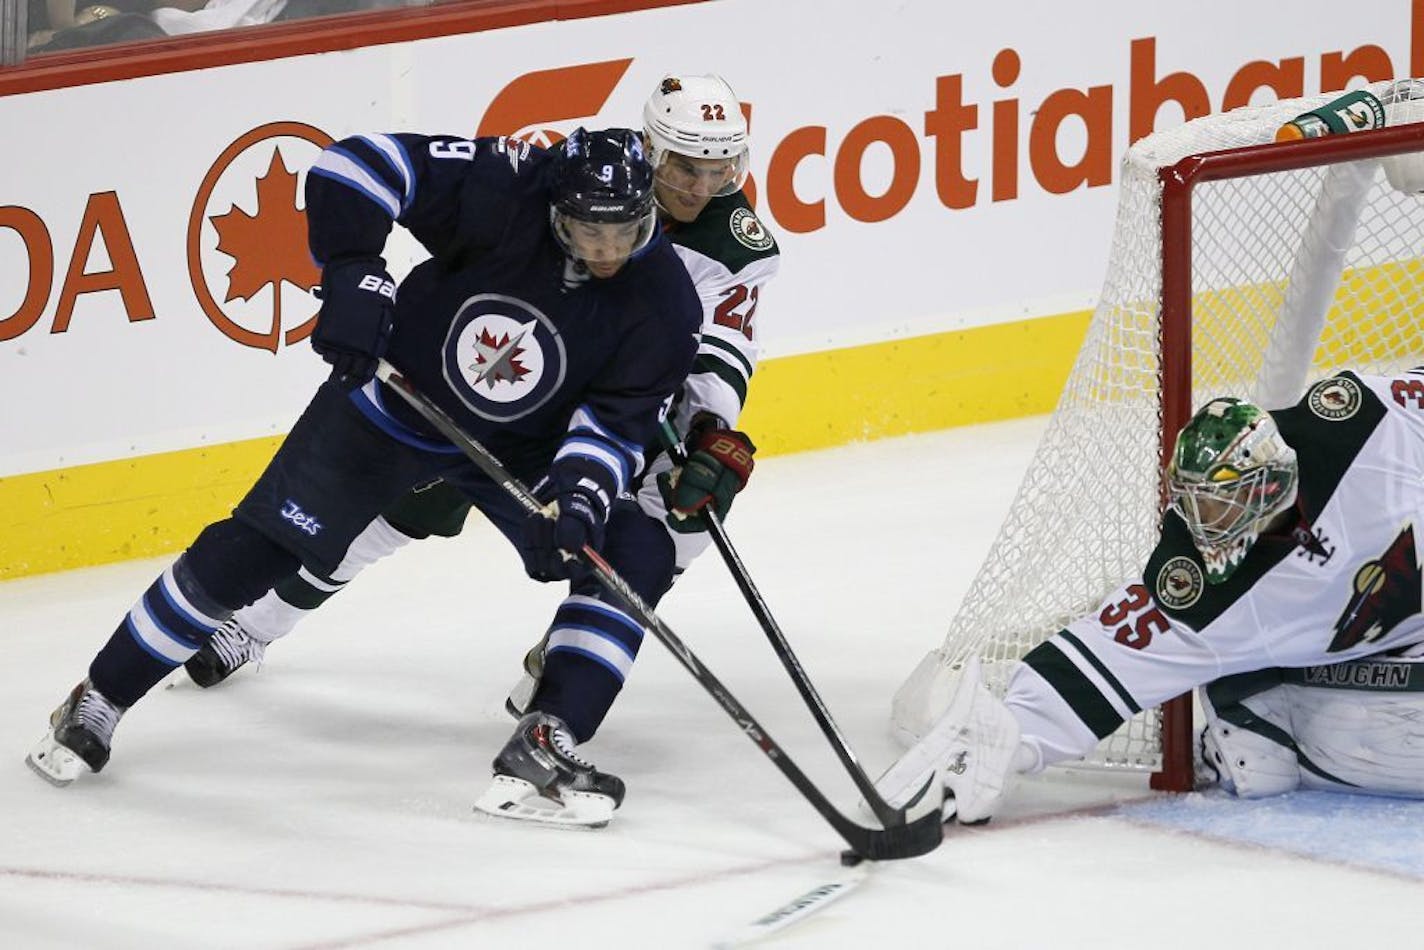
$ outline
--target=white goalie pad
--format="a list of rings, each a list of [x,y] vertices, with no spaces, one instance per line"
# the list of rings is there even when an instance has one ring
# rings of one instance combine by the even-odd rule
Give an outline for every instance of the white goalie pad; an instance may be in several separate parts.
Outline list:
[[[1284,687],[1276,686],[1225,708],[1226,719],[1214,707],[1205,688],[1200,691],[1199,697],[1206,721],[1199,743],[1198,779],[1208,784],[1215,783],[1225,790],[1242,798],[1253,799],[1285,793],[1299,787],[1301,773],[1290,729],[1290,711]]]
[[[1209,755],[1214,743],[1223,786],[1243,797],[1261,797],[1297,788],[1424,798],[1424,661],[1376,658],[1343,664],[1282,671],[1283,683],[1243,699],[1221,714],[1202,696],[1208,722],[1204,746]],[[1243,709],[1255,718],[1241,727]]]

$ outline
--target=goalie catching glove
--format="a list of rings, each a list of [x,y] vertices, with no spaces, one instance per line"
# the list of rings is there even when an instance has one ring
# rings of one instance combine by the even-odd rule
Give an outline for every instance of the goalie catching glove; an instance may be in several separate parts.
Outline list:
[[[380,258],[359,258],[330,262],[324,267],[321,286],[315,291],[322,303],[311,339],[313,349],[332,366],[331,380],[348,390],[358,388],[373,378],[379,359],[384,356],[392,333],[395,304],[395,286]]]
[[[720,420],[709,415],[694,420],[686,441],[687,459],[683,466],[658,475],[658,487],[668,509],[667,523],[675,532],[688,533],[706,531],[708,526],[701,513],[710,506],[720,520],[725,518],[735,496],[745,485],[754,467],[755,446],[746,434],[723,426]]]

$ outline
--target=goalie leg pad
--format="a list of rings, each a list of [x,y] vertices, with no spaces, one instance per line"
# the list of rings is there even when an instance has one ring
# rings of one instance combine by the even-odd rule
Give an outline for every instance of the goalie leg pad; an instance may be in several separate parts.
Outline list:
[[[1295,745],[1291,735],[1290,686],[1276,686],[1232,702],[1213,703],[1213,693],[1219,702],[1224,694],[1220,688],[1227,680],[1199,690],[1199,698],[1207,721],[1200,738],[1201,766],[1198,777],[1218,784],[1225,790],[1242,798],[1252,799],[1281,794],[1299,787],[1301,774]]]
[[[1424,705],[1419,694],[1386,697],[1336,692],[1331,695],[1319,696],[1324,690],[1309,690],[1303,687],[1285,687],[1301,697],[1296,709],[1297,743],[1302,756],[1312,767],[1301,768],[1301,786],[1307,788],[1329,791],[1368,792],[1407,797],[1424,797]]]
[[[531,782],[512,776],[495,775],[489,788],[474,805],[475,810],[496,817],[525,821],[565,828],[603,829],[611,820],[616,806],[612,798],[601,794],[560,788],[556,797],[543,795]]]

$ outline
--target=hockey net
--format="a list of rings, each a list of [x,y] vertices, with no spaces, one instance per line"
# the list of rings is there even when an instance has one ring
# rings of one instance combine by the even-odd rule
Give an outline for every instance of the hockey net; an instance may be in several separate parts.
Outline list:
[[[1100,299],[1073,369],[998,536],[942,642],[927,655],[895,695],[891,719],[901,742],[921,736],[948,703],[958,671],[969,655],[980,655],[989,687],[1002,694],[1015,661],[1074,618],[1097,609],[1106,595],[1141,570],[1156,541],[1163,496],[1160,472],[1177,432],[1200,403],[1221,394],[1245,396],[1273,409],[1297,401],[1308,381],[1341,368],[1387,373],[1424,363],[1424,197],[1391,187],[1380,162],[1416,161],[1424,147],[1424,128],[1407,103],[1387,107],[1390,128],[1283,144],[1272,142],[1280,125],[1340,94],[1335,93],[1212,115],[1142,139],[1125,156],[1110,261]],[[1103,742],[1084,765],[1151,770],[1153,787],[1182,790],[1191,786],[1191,703],[1186,697],[1136,716]],[[1369,89],[1386,98],[1388,82]]]

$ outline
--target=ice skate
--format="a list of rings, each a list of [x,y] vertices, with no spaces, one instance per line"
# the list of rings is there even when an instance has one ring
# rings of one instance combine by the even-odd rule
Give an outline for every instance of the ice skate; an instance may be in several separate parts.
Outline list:
[[[507,696],[505,708],[509,715],[517,720],[524,716],[529,710],[542,678],[547,640],[547,635],[527,652],[523,660],[523,674]]]
[[[200,650],[184,663],[184,669],[196,685],[207,688],[222,682],[247,663],[260,664],[267,646],[265,642],[256,639],[247,633],[236,618],[232,618],[218,628]]]
[[[618,777],[602,772],[573,754],[575,743],[565,724],[559,718],[537,711],[523,716],[514,734],[493,762],[494,777],[490,787],[474,806],[476,810],[498,817],[569,827],[600,828],[606,826],[624,797],[624,784]]]
[[[981,823],[991,818],[1002,797],[1020,739],[1020,727],[1008,709],[983,686],[980,660],[975,656],[966,663],[951,703],[932,729],[875,782],[877,790],[892,806],[900,807],[935,773],[954,797],[946,800],[945,808],[965,824]]]
[[[115,705],[94,688],[87,678],[74,688],[65,700],[50,716],[50,730],[29,754],[26,761],[30,768],[51,784],[62,787],[72,783],[82,772],[84,765],[97,774],[109,760],[113,731],[126,709]]]

